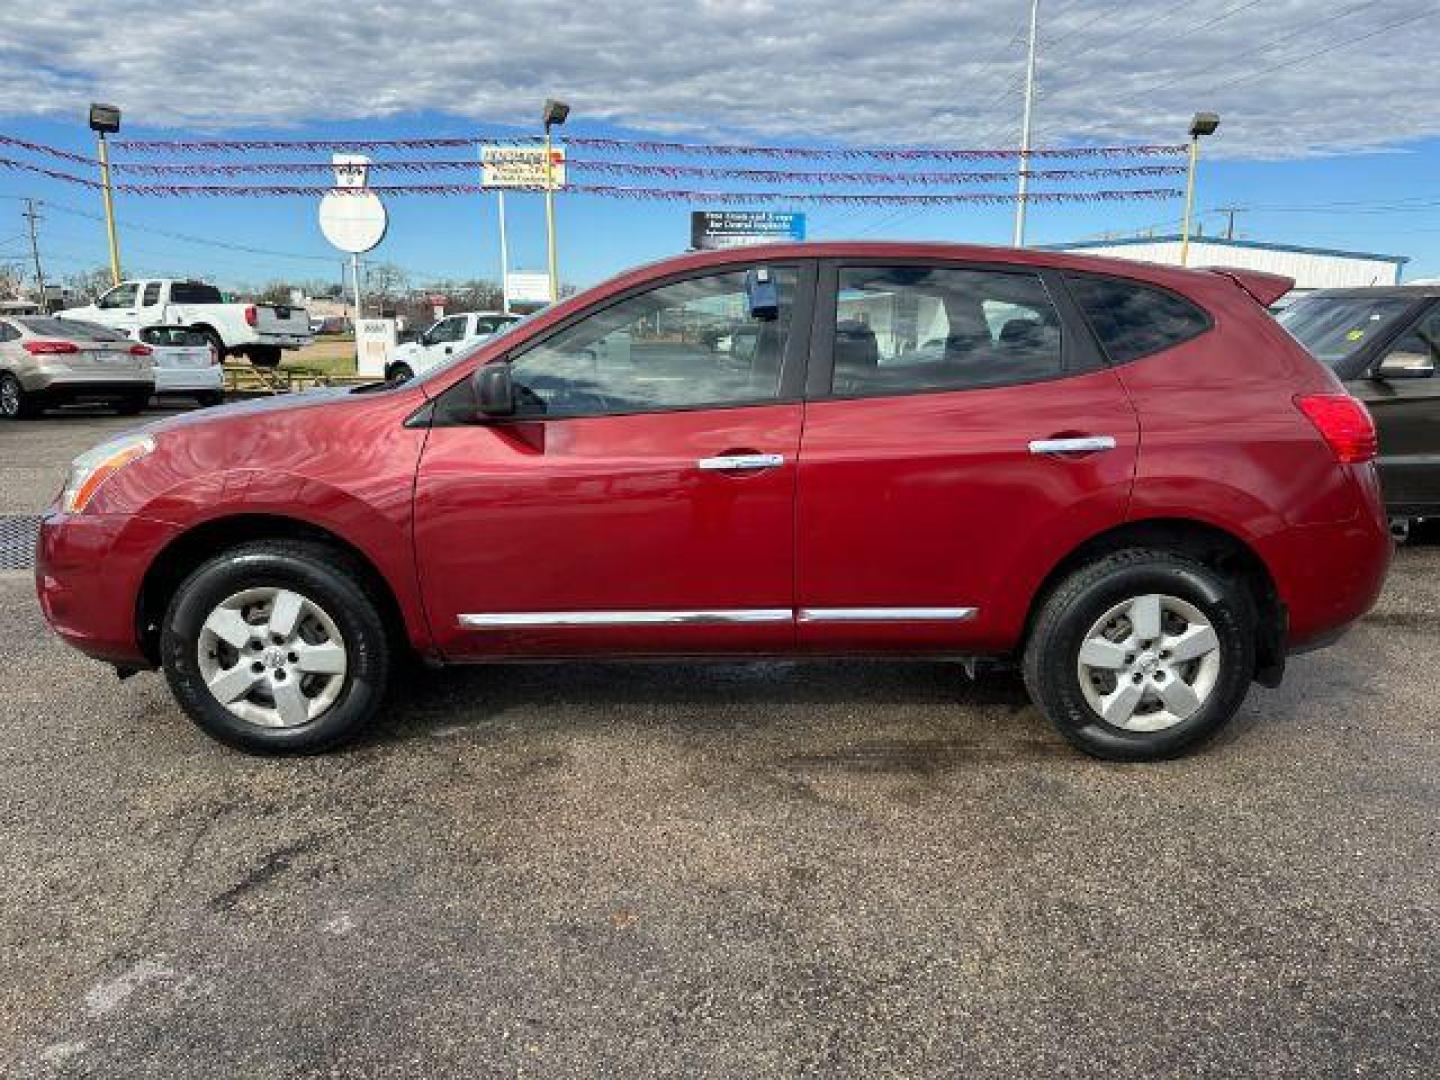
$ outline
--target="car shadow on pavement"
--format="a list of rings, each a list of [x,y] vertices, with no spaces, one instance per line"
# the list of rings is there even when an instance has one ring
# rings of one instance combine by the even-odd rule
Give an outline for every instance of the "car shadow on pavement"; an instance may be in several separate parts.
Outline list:
[[[613,725],[631,714],[652,722],[656,708],[664,710],[665,723],[695,733],[777,721],[777,711],[793,706],[863,710],[902,710],[930,715],[938,707],[949,717],[961,717],[965,709],[1014,715],[1031,707],[1022,682],[1014,670],[990,670],[973,680],[954,662],[835,661],[679,662],[599,662],[490,664],[406,673],[395,686],[376,730],[365,741],[430,737],[440,731],[482,727],[505,715],[525,711],[527,728],[581,728]],[[1027,729],[1039,718],[1028,717]]]

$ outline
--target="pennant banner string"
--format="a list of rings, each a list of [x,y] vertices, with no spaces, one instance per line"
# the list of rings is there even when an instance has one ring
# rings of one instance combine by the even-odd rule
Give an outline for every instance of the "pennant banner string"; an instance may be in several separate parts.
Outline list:
[[[695,143],[569,136],[559,141],[566,147],[580,147],[646,155],[681,155],[723,157],[759,157],[805,159],[865,159],[894,161],[921,160],[995,160],[1017,158],[1115,158],[1181,155],[1189,148],[1184,144],[1148,144],[1105,146],[1043,147],[1022,151],[1017,148],[972,148],[798,147]],[[534,146],[542,142],[538,136],[522,137],[509,136],[493,138],[337,139],[207,140],[112,140],[114,147],[142,154],[219,152],[223,153],[268,152],[292,150],[337,151],[443,149],[487,145],[510,146]]]
[[[561,189],[568,192],[612,198],[722,204],[793,202],[881,205],[1007,204],[1021,197],[1015,193],[961,192],[903,193],[855,193],[764,191],[756,192],[706,191],[609,185],[571,184]],[[389,185],[373,185],[368,188],[335,188],[323,185],[286,185],[138,184],[120,183],[112,186],[117,192],[146,197],[242,197],[323,196],[329,193],[450,196],[492,194],[501,190],[536,193],[544,189],[521,187],[502,189],[472,183]],[[1056,192],[1028,192],[1024,197],[1026,202],[1042,203],[1172,199],[1181,196],[1181,189],[1159,188]],[[1,156],[0,168],[24,170],[92,189],[102,187],[100,181]]]
[[[572,159],[565,164],[570,170],[615,175],[633,175],[671,178],[700,177],[767,183],[925,185],[956,183],[1002,183],[1014,180],[1015,171],[863,171],[754,169],[714,166],[655,164],[604,160]],[[133,175],[242,176],[251,174],[272,175],[331,172],[333,165],[323,162],[186,162],[178,163],[114,162],[113,171]],[[1020,170],[1023,175],[1042,180],[1079,180],[1095,178],[1148,177],[1184,174],[1185,165],[1152,165]],[[379,160],[369,165],[370,171],[420,173],[477,170],[477,160]]]

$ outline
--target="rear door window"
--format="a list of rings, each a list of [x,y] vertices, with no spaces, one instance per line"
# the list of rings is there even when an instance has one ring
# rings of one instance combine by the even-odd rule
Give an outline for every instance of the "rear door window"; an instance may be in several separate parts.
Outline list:
[[[148,307],[154,306],[158,304],[160,299],[161,283],[157,281],[152,281],[145,285],[141,302],[141,306]]]
[[[1128,280],[1067,273],[1065,281],[1074,299],[1083,312],[1112,363],[1121,364],[1176,346],[1205,332],[1212,324],[1208,315],[1199,307],[1169,291]]]
[[[855,397],[1013,385],[1058,377],[1063,372],[1061,319],[1040,276],[1030,273],[939,266],[905,265],[842,267],[839,271],[834,338],[834,362],[831,391],[837,396]]]

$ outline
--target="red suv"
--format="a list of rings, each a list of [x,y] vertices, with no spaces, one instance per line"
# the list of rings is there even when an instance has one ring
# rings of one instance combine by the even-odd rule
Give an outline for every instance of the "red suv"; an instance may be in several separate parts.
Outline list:
[[[1192,271],[1072,255],[948,245],[820,243],[688,255],[633,271],[531,317],[414,381],[303,394],[163,421],[83,455],[42,528],[36,581],[47,618],[64,640],[125,672],[162,666],[184,710],[215,738],[252,751],[317,751],[350,737],[379,710],[391,671],[406,654],[434,663],[570,657],[908,657],[1017,659],[1032,696],[1068,740],[1093,755],[1133,760],[1176,754],[1217,730],[1240,706],[1253,679],[1273,686],[1289,653],[1329,642],[1373,604],[1391,552],[1374,470],[1375,437],[1367,412],[1264,311],[1290,281],[1241,271]]]

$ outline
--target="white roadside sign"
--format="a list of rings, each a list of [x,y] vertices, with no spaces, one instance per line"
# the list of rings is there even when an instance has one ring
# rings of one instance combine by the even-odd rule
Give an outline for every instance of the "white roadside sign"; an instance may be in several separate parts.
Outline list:
[[[550,293],[550,281],[547,273],[510,272],[505,277],[505,296],[509,303],[550,303],[553,299]]]
[[[550,150],[553,175],[547,179],[545,148],[541,146],[508,146],[486,145],[481,147],[482,186],[496,188],[524,188],[544,190],[548,181],[556,189],[563,188],[566,182],[565,151],[562,147]]]
[[[388,361],[397,344],[397,330],[396,321],[392,319],[367,319],[359,319],[355,324],[355,338],[357,350],[357,371],[359,375],[383,376]]]

